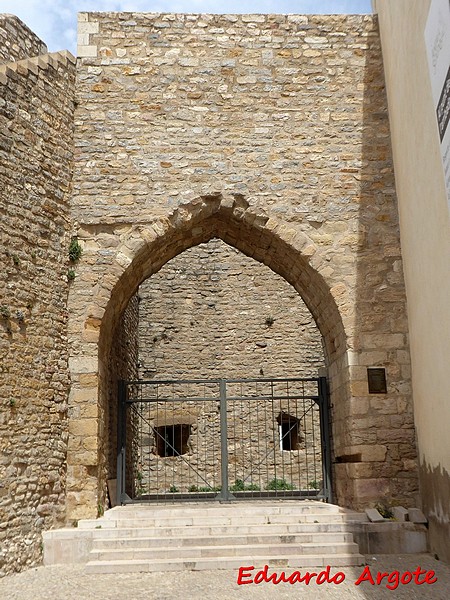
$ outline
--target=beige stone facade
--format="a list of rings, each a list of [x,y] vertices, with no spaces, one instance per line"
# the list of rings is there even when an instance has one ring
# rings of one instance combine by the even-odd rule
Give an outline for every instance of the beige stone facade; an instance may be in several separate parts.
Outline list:
[[[423,507],[430,522],[430,543],[432,551],[450,563],[450,439],[447,426],[450,421],[450,381],[448,375],[450,349],[450,220],[435,109],[432,96],[424,33],[431,4],[428,0],[377,0],[376,7],[380,18],[394,157],[407,294],[414,393],[414,410],[420,458],[420,476]]]
[[[237,374],[291,375],[300,364],[325,365],[330,388],[334,490],[337,503],[361,509],[382,500],[414,505],[418,487],[405,294],[384,79],[377,21],[374,16],[180,15],[125,13],[80,13],[79,20],[80,47],[76,71],[67,54],[23,61],[22,49],[0,72],[5,126],[15,135],[3,138],[1,149],[7,161],[1,176],[14,172],[1,203],[6,219],[0,304],[6,308],[2,333],[4,398],[18,397],[2,418],[2,465],[10,477],[1,492],[1,533],[11,546],[25,544],[24,531],[33,531],[24,563],[38,560],[38,528],[97,514],[108,504],[106,480],[115,475],[118,379],[133,377],[146,371],[161,373]],[[367,376],[367,367],[386,368],[387,392],[369,394]],[[75,264],[69,263],[66,249],[75,234],[84,252]],[[193,317],[195,336],[206,340],[193,343],[180,325]],[[25,29],[19,46],[41,54],[40,40],[31,46]],[[195,295],[180,288],[184,276],[197,279]],[[43,465],[52,465],[52,482],[33,476]],[[211,343],[224,330],[221,355],[211,351]],[[227,325],[220,330],[209,311],[219,309]],[[237,308],[240,301],[252,304],[249,318]],[[43,521],[35,521],[40,504],[47,506]],[[38,297],[37,308],[27,309],[29,295]],[[192,299],[192,308],[167,309]],[[303,340],[304,353],[293,348],[299,336]],[[264,278],[257,296],[251,286]],[[237,347],[241,363],[232,364]],[[148,325],[138,318],[145,309]],[[35,449],[28,459],[32,434]]]
[[[405,302],[386,103],[378,31],[374,17],[216,16],[92,13],[79,15],[87,43],[80,47],[75,137],[76,155],[72,212],[85,250],[69,299],[73,406],[98,406],[95,419],[80,418],[79,427],[100,428],[111,399],[105,394],[111,375],[106,367],[114,330],[124,307],[143,281],[184,250],[217,237],[280,274],[302,296],[323,337],[331,394],[336,497],[340,503],[362,506],[386,497],[413,504],[417,486]],[[76,432],[69,441],[68,474],[71,484],[68,500],[69,513],[79,517],[103,499],[105,491],[101,474],[107,470],[108,440],[99,437],[97,449],[87,452]],[[367,366],[387,368],[388,394],[368,394]],[[88,376],[92,386],[83,383]]]

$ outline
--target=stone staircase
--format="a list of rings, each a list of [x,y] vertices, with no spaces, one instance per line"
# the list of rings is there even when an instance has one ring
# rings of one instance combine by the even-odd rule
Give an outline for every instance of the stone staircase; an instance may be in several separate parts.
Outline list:
[[[101,519],[80,521],[78,525],[78,533],[89,530],[94,534],[86,568],[88,573],[114,573],[123,572],[236,569],[241,566],[272,567],[294,569],[331,566],[336,567],[359,565],[364,563],[346,523],[361,520],[365,516],[332,505],[314,501],[266,501],[261,502],[218,504],[193,503],[180,505],[132,505],[110,509]]]

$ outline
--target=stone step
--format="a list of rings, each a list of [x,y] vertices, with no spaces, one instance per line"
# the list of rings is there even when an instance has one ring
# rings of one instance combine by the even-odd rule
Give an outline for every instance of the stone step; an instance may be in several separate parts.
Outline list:
[[[358,566],[364,564],[364,557],[359,554],[344,553],[338,554],[303,555],[292,555],[286,556],[275,554],[263,556],[254,556],[242,553],[241,555],[233,557],[205,557],[195,560],[186,560],[182,558],[153,560],[135,559],[129,560],[91,561],[86,566],[86,572],[92,574],[138,572],[157,572],[191,570],[237,570],[244,566],[252,566],[256,569],[260,569],[267,565],[279,571],[283,569],[299,570],[300,569],[325,567],[329,565],[333,567]]]
[[[288,513],[321,512],[341,514],[347,510],[333,504],[328,504],[324,502],[314,502],[302,500],[296,501],[279,501],[275,502],[263,500],[257,504],[255,503],[248,504],[244,501],[232,502],[220,502],[216,501],[206,502],[188,502],[180,504],[130,504],[123,506],[112,508],[105,513],[105,517],[109,515],[112,516],[117,513],[123,515],[144,516],[149,513],[154,514],[162,514],[174,516],[178,514],[183,514],[190,511],[197,511],[200,509],[202,513],[206,513],[221,514],[225,511],[238,512],[242,514],[263,514]]]
[[[267,545],[274,544],[319,544],[323,542],[336,544],[353,543],[353,534],[344,532],[334,533],[321,532],[303,533],[298,533],[287,535],[283,533],[269,533],[265,532],[257,535],[227,534],[221,534],[220,539],[220,546],[234,546],[263,544]],[[187,547],[208,547],[217,544],[217,540],[213,535],[199,536],[186,536],[185,532],[180,532],[180,536],[154,537],[131,537],[131,536],[116,538],[95,539],[93,550],[98,551],[104,549],[113,550],[118,549],[123,550],[129,548],[137,549],[142,548],[151,548],[170,547],[179,549]]]
[[[149,517],[181,517],[188,514],[217,515],[222,515],[229,513],[242,515],[307,514],[345,514],[352,511],[347,511],[335,505],[318,502],[292,501],[288,503],[276,502],[264,502],[248,505],[242,502],[232,503],[224,503],[214,502],[206,504],[202,503],[188,503],[176,506],[172,505],[128,505],[111,509],[104,514],[104,519],[116,519],[118,514],[121,518],[141,519]]]
[[[322,522],[333,523],[347,522],[353,520],[351,515],[310,513],[297,515],[289,514],[268,514],[254,515],[224,514],[210,515],[202,514],[199,510],[198,514],[191,513],[184,516],[161,517],[131,518],[122,517],[114,519],[110,517],[106,519],[82,520],[78,522],[78,528],[82,529],[103,528],[129,528],[171,527],[216,526],[220,525],[227,526],[278,524],[309,523],[318,523]]]
[[[128,538],[135,539],[156,537],[161,540],[173,537],[178,539],[186,536],[193,537],[207,536],[212,537],[228,535],[243,536],[251,535],[256,536],[268,533],[274,535],[322,533],[347,533],[347,524],[340,522],[334,523],[320,522],[322,523],[264,524],[251,525],[215,526],[193,526],[188,528],[184,527],[167,527],[163,528],[157,527],[121,528],[105,528],[99,527],[91,531],[94,535],[94,539],[103,539],[107,540]]]
[[[352,534],[346,531],[346,523],[353,518],[360,519],[360,515],[333,505],[317,502],[248,503],[214,503],[176,506],[156,505],[118,507],[109,511],[101,520],[79,522],[80,531],[96,527],[87,567],[88,572],[158,571],[192,569],[231,569],[246,565],[302,566],[351,565],[359,564],[362,560]]]
[[[168,559],[180,557],[187,561],[207,557],[232,557],[244,554],[252,557],[269,556],[315,555],[354,554],[358,552],[357,544],[350,542],[337,544],[325,543],[277,544],[256,544],[243,546],[223,545],[196,546],[170,547],[161,546],[154,548],[126,548],[97,550],[93,549],[90,554],[90,560],[97,561],[133,560],[151,560]]]

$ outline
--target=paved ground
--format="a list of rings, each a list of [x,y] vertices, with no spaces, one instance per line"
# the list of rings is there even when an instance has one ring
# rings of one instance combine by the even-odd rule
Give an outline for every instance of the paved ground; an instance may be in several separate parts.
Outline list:
[[[0,580],[0,599],[9,600],[195,600],[270,599],[280,600],[298,598],[321,600],[326,599],[352,600],[363,599],[372,600],[397,599],[420,600],[424,599],[450,600],[450,566],[435,560],[431,555],[413,555],[387,556],[365,557],[374,580],[377,573],[399,571],[401,576],[405,571],[415,572],[419,566],[422,571],[435,571],[437,582],[429,584],[400,583],[397,589],[387,589],[386,584],[395,587],[395,574],[391,575],[391,585],[385,579],[381,585],[371,585],[367,580],[358,585],[354,584],[364,572],[364,567],[338,569],[333,567],[330,571],[330,578],[341,570],[346,576],[342,584],[326,583],[319,585],[313,581],[308,585],[304,583],[280,583],[276,585],[269,583],[237,585],[237,572],[220,571],[157,573],[147,574],[85,575],[82,567],[64,566],[38,567]],[[419,577],[420,582],[426,577],[422,572]],[[269,568],[269,574],[275,570]]]

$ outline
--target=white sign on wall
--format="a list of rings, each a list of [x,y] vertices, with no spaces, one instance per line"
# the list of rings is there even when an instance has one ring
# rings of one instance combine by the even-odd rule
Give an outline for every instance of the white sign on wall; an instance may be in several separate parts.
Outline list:
[[[450,211],[450,80],[450,0],[431,0],[430,9],[425,29],[425,40],[427,51],[432,91],[439,132],[448,204]]]

